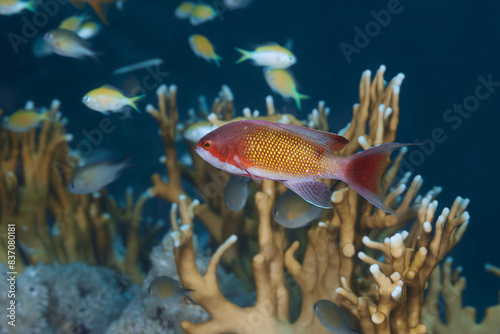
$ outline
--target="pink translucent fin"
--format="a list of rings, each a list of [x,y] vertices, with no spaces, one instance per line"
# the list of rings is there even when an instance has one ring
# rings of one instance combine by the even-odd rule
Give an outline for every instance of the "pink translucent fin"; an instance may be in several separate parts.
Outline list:
[[[305,181],[296,182],[288,181],[284,183],[288,188],[297,194],[301,197],[306,201],[316,206],[327,209],[332,208],[331,199],[331,194],[330,190],[324,182],[313,180]]]
[[[392,151],[413,144],[387,143],[347,157],[350,161],[349,166],[346,172],[344,181],[357,191],[362,196],[372,204],[380,209],[392,214],[397,214],[394,210],[384,205],[381,195],[381,190],[380,186],[384,162],[390,155]]]
[[[291,132],[305,139],[309,139],[326,150],[330,152],[337,152],[342,150],[349,141],[349,140],[342,136],[327,132],[311,129],[301,126],[286,124],[267,122],[265,123],[271,123],[271,124],[288,132]],[[259,122],[265,122],[264,120]]]

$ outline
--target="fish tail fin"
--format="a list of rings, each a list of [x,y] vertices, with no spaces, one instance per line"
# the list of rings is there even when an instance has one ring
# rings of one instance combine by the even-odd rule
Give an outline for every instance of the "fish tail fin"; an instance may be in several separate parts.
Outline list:
[[[199,305],[189,296],[189,293],[194,291],[196,290],[190,289],[183,289],[184,295],[184,297],[188,299],[189,301],[195,305]]]
[[[343,179],[351,187],[359,194],[372,204],[382,210],[391,214],[397,214],[394,210],[385,205],[381,196],[381,190],[380,186],[382,175],[384,171],[384,163],[393,151],[399,148],[415,144],[387,143],[378,146],[345,158],[349,160]]]
[[[26,9],[27,9],[32,12],[35,13],[36,13],[36,8],[34,6],[36,2],[37,1],[29,1],[26,5]]]
[[[92,7],[98,16],[104,24],[109,25],[109,23],[107,20],[105,16],[105,12],[101,6],[102,3],[112,2],[116,0],[87,0],[87,1]]]
[[[251,53],[250,51],[242,50],[244,49],[234,48],[243,55],[241,57],[240,59],[236,61],[236,63],[240,63],[246,60],[251,58]]]
[[[310,96],[298,93],[294,96],[294,99],[297,106],[298,110],[301,110],[301,100],[304,99],[310,98]]]
[[[213,59],[215,63],[217,66],[218,67],[220,68],[220,61],[224,59],[220,56],[216,54],[215,53],[215,57]]]
[[[135,102],[144,98],[147,95],[141,95],[131,98],[129,98],[129,105],[133,108],[138,112],[141,113],[141,112],[138,108]]]

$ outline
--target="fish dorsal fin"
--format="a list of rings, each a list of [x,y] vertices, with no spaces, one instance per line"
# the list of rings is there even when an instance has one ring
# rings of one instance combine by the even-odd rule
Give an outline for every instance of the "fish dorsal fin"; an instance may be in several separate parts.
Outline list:
[[[297,135],[315,142],[322,147],[327,151],[332,152],[337,152],[342,150],[347,144],[349,140],[342,136],[333,133],[316,130],[307,128],[302,126],[286,124],[276,123],[272,123],[273,125],[286,131],[294,132]]]
[[[102,88],[114,90],[120,92],[121,92],[121,90],[114,86],[109,84],[107,84],[100,87]]]

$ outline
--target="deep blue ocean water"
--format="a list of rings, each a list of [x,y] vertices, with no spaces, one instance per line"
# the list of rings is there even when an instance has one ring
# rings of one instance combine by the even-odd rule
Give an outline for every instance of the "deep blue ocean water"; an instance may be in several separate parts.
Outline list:
[[[52,56],[39,59],[33,57],[30,43],[19,45],[16,53],[7,36],[11,32],[21,35],[26,20],[32,20],[34,14],[27,12],[20,16],[0,17],[0,107],[9,113],[23,106],[26,99],[34,100],[37,105],[48,105],[53,98],[61,99],[63,113],[69,120],[68,130],[75,135],[75,142],[83,138],[82,130],[93,128],[103,116],[88,109],[81,102],[82,96],[91,89],[107,83],[118,84],[111,74],[112,70],[141,60],[160,57],[165,61],[161,68],[169,73],[164,83],[175,83],[179,89],[178,100],[182,119],[187,119],[186,109],[197,106],[198,95],[206,95],[209,105],[224,83],[233,90],[237,112],[244,107],[265,111],[265,96],[271,93],[263,78],[262,70],[247,63],[234,65],[239,56],[234,47],[249,49],[266,42],[274,41],[283,44],[291,38],[299,62],[291,68],[300,85],[300,91],[313,97],[304,101],[302,111],[297,111],[293,103],[274,95],[277,108],[304,118],[320,99],[333,109],[329,121],[332,132],[342,128],[350,120],[352,104],[358,102],[358,84],[362,71],[369,69],[375,72],[381,63],[387,66],[386,80],[402,71],[406,76],[401,89],[399,143],[428,139],[435,128],[442,128],[447,139],[434,147],[415,171],[424,177],[424,190],[438,184],[445,189],[439,197],[440,208],[450,205],[457,195],[471,199],[469,228],[461,242],[452,253],[455,265],[462,265],[468,281],[463,303],[482,309],[497,302],[500,280],[483,270],[485,262],[500,265],[499,228],[499,159],[500,82],[499,3],[491,1],[478,2],[442,1],[438,3],[419,1],[316,1],[256,0],[249,8],[225,12],[213,21],[196,27],[175,18],[173,13],[178,1],[128,0],[121,12],[113,8],[108,14],[110,24],[91,43],[100,52],[99,63]],[[132,153],[137,167],[124,178],[109,187],[119,195],[128,184],[138,192],[150,187],[149,175],[164,168],[157,161],[163,150],[154,120],[144,113],[133,115],[133,121],[121,121],[120,127],[104,140],[103,146]],[[220,69],[194,56],[186,39],[193,33],[200,33],[210,38],[223,59]],[[493,81],[489,95],[460,116],[447,111],[456,104],[473,103],[477,88],[483,79]],[[71,4],[64,4],[34,35],[39,36],[56,27],[62,19],[77,12]],[[375,17],[390,7],[394,12],[378,30],[372,30],[368,41],[356,44],[356,31],[374,27]],[[170,207],[155,201],[148,209],[152,215],[166,215]],[[147,99],[138,103],[142,110],[147,103],[156,103],[154,91],[148,91]],[[347,58],[340,45],[357,46],[357,51]]]

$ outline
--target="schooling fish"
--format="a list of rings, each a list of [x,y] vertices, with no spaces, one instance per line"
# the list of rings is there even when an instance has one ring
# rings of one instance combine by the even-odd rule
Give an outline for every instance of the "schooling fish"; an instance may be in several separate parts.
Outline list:
[[[68,185],[69,192],[76,194],[89,194],[98,191],[118,179],[120,175],[120,171],[129,166],[128,158],[123,161],[118,163],[114,163],[109,160],[107,160],[89,163],[78,168],[73,172]]]
[[[77,32],[78,30],[84,22],[84,21],[88,19],[88,18],[87,14],[83,13],[85,14],[71,16],[63,20],[60,24],[58,28],[61,29],[71,30],[72,31]]]
[[[224,197],[226,206],[230,209],[234,211],[238,211],[242,210],[245,206],[246,202],[248,198],[249,192],[248,186],[252,179],[242,176],[236,175],[232,175],[229,180],[224,190]]]
[[[193,143],[198,143],[199,140],[204,136],[215,129],[217,126],[212,125],[210,122],[206,121],[199,121],[188,126],[184,132],[183,137],[187,140]]]
[[[212,7],[213,6],[200,4],[201,5],[196,5],[192,10],[189,21],[192,25],[196,26],[206,22],[212,20],[218,15],[214,8]]]
[[[90,44],[82,38],[76,33],[72,31],[64,29],[55,29],[48,32],[44,35],[44,40],[48,47],[55,53],[62,56],[75,58],[82,59],[86,57],[90,57],[96,60],[96,52],[90,49]]]
[[[350,323],[350,319],[348,316],[342,309],[332,302],[328,300],[321,300],[315,303],[314,308],[316,315],[323,326],[330,332],[337,334],[350,334],[359,333],[351,328]]]
[[[176,9],[174,13],[175,17],[179,19],[186,19],[190,18],[192,12],[195,7],[195,4],[191,2],[186,2],[188,1],[181,3]]]
[[[4,126],[10,130],[14,132],[25,132],[40,125],[42,121],[50,121],[51,119],[47,111],[40,113],[34,110],[19,110],[14,113],[8,117],[4,118]]]
[[[167,276],[159,276],[152,281],[148,290],[150,294],[154,295],[160,298],[165,299],[170,303],[176,303],[184,297],[191,301],[193,304],[197,304],[189,297],[189,292],[195,291],[191,289],[185,289],[181,287],[180,282],[174,279]]]
[[[100,31],[101,30],[101,26],[100,24],[93,21],[88,21],[81,25],[82,26],[78,29],[77,33],[80,37],[84,39],[88,39],[92,38],[97,35]]]
[[[312,221],[322,216],[323,212],[323,209],[317,206],[311,204],[292,191],[288,190],[277,199],[274,211],[274,219],[281,225],[286,228],[298,228],[306,225]]]
[[[223,59],[215,53],[214,48],[210,41],[206,37],[202,35],[195,34],[189,37],[189,43],[191,48],[195,55],[208,61],[214,61],[219,68],[220,66],[219,61]]]
[[[267,179],[281,182],[308,202],[322,208],[332,208],[330,188],[319,179],[335,179],[344,181],[375,206],[389,213],[395,213],[392,209],[383,204],[380,186],[381,173],[384,163],[392,151],[408,145],[396,143],[384,144],[350,156],[343,156],[335,154],[343,149],[348,142],[347,138],[331,133],[319,131],[299,126],[256,120],[245,120],[226,124],[209,133],[198,142],[196,150],[201,157],[215,167],[230,173],[250,177],[256,181]]]
[[[293,98],[295,101],[298,109],[301,110],[301,100],[304,99],[309,98],[309,96],[299,93],[297,89],[295,81],[292,75],[287,70],[283,69],[278,69],[264,68],[264,76],[266,81],[271,89],[275,92],[279,94],[284,98]]]
[[[240,52],[242,56],[236,63],[240,63],[246,60],[251,59],[258,66],[264,66],[270,68],[287,68],[295,64],[297,60],[295,56],[292,52],[285,48],[273,42],[272,44],[261,46],[257,48],[253,51],[247,51],[242,49],[236,48],[236,50]]]
[[[82,102],[89,108],[102,113],[106,115],[110,112],[118,112],[122,110],[126,105],[130,106],[136,110],[136,111],[141,112],[137,107],[135,103],[138,100],[144,97],[143,95],[135,97],[130,98],[123,95],[120,91],[113,87],[107,85],[90,91],[82,98]]]
[[[18,0],[0,0],[0,15],[10,16],[11,15],[17,14],[22,12],[23,10],[28,9],[29,11],[36,12],[36,11],[33,6],[35,2],[36,1],[28,1],[26,2]]]

